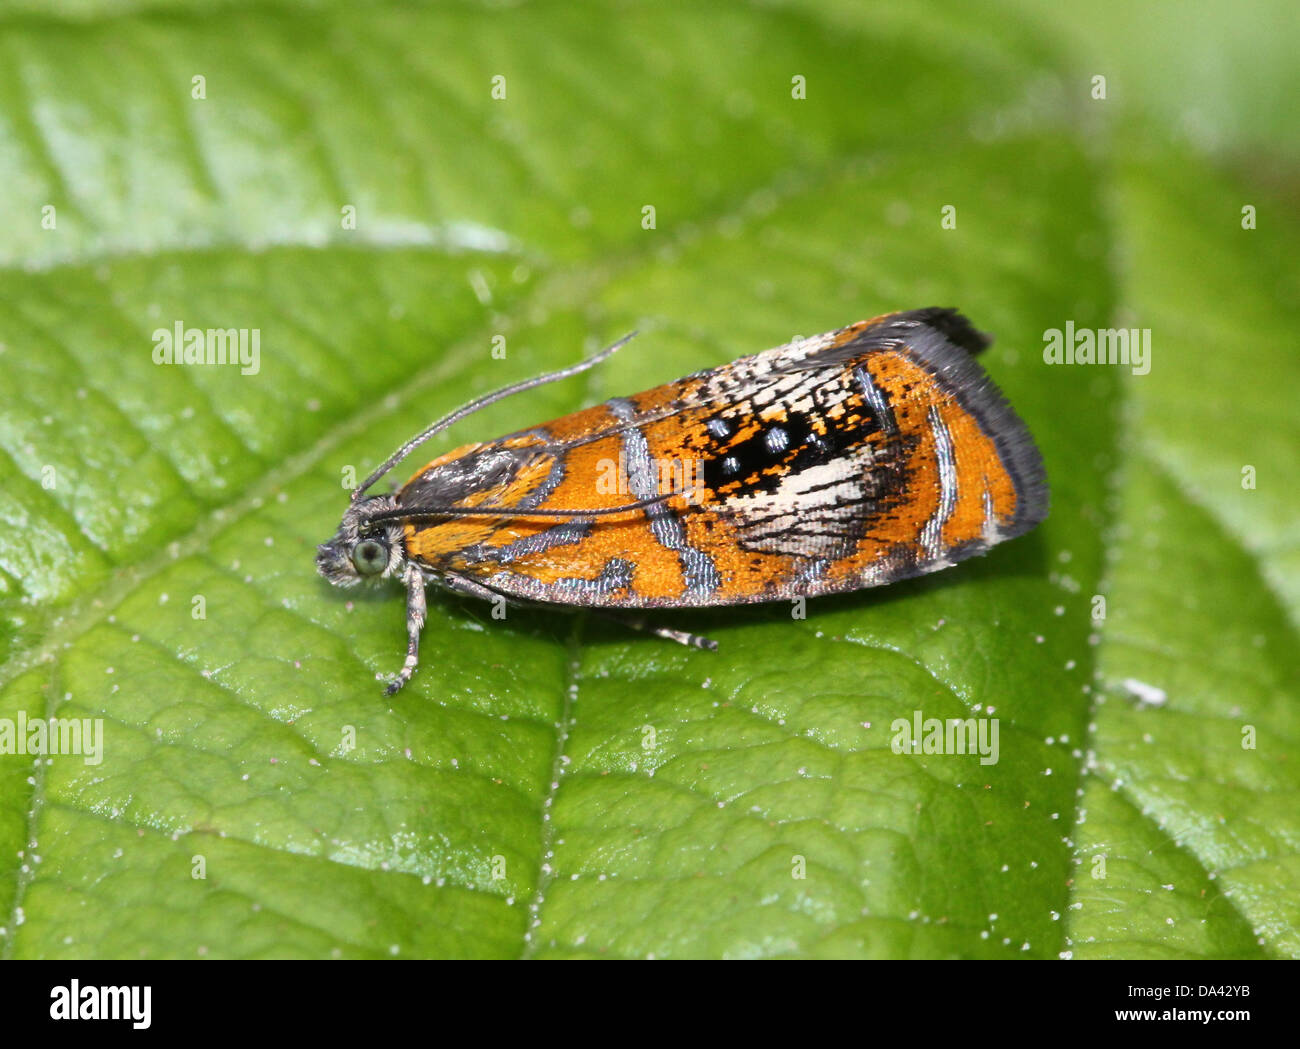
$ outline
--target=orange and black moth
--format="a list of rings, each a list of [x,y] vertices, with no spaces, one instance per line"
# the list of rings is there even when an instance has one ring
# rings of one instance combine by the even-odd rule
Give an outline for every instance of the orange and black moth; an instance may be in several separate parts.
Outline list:
[[[991,341],[954,310],[931,308],[886,315],[782,346],[485,442],[463,445],[431,461],[394,494],[366,496],[366,491],[419,444],[490,402],[578,373],[609,357],[626,339],[587,360],[489,394],[439,420],[403,446],[355,491],[335,536],[318,548],[317,567],[330,582],[347,587],[365,579],[400,578],[408,591],[408,656],[388,694],[404,686],[416,668],[429,581],[482,599],[612,611],[718,606],[809,597],[880,585],[941,569],[1028,531],[1047,516],[1048,492],[1041,456],[1024,424],[973,358]],[[709,640],[661,626],[651,632],[698,647],[717,647]]]

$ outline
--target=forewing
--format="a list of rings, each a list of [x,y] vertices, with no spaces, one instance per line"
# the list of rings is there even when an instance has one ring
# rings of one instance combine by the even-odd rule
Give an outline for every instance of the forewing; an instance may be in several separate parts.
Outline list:
[[[734,604],[860,588],[941,568],[1033,527],[1047,512],[1047,492],[1040,458],[1026,429],[972,358],[988,341],[954,311],[928,310],[890,315],[785,346],[551,422],[482,447],[524,440],[545,448],[549,466],[544,485],[534,479],[496,497],[575,513],[561,522],[511,516],[480,523],[474,543],[439,545],[440,566],[509,596],[556,603],[622,607]],[[686,492],[660,504],[611,518],[583,517],[582,510],[613,506],[671,491]]]

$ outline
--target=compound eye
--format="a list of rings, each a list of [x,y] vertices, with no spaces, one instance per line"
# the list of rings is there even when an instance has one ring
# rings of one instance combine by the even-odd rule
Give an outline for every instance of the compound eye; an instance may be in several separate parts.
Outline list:
[[[380,573],[388,566],[388,552],[385,546],[377,540],[369,539],[357,543],[352,552],[352,559],[357,571],[364,575],[372,575]]]

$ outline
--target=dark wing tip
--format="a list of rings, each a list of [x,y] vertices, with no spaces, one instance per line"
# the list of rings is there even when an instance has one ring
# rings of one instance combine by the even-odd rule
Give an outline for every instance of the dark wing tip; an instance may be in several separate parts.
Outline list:
[[[970,347],[951,333],[956,332],[963,338],[987,339],[960,314],[953,310],[913,311],[909,332],[898,341],[904,342],[916,360],[926,367],[978,422],[981,429],[991,438],[1017,492],[1017,506],[1013,522],[1003,530],[1003,538],[1011,538],[1028,532],[1048,516],[1050,493],[1043,459],[1029,429],[994,382],[974,359]],[[936,313],[944,315],[942,324],[934,324],[931,319]],[[914,320],[917,314],[928,315],[924,321]]]
[[[878,324],[871,327],[864,335],[873,336],[892,330],[905,340],[905,333],[918,328],[929,328],[939,333],[951,343],[973,355],[981,352],[993,343],[993,335],[979,331],[957,308],[929,307],[889,315]]]
[[[975,417],[983,431],[990,436],[1017,492],[1017,509],[1012,523],[1003,531],[1003,539],[1025,534],[1048,516],[1049,489],[1043,460],[1029,429],[973,356],[991,343],[991,337],[977,330],[957,309],[932,307],[888,315],[864,330],[851,342],[836,348],[836,355],[858,354],[876,349],[905,346],[912,357],[921,364]]]

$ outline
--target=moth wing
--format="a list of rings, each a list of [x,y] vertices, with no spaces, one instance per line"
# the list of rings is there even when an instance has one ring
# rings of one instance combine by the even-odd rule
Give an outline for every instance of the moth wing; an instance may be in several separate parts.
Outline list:
[[[1048,493],[1041,458],[1025,426],[973,358],[989,341],[955,311],[931,309],[894,314],[789,344],[534,428],[545,439],[560,474],[537,505],[580,511],[562,523],[513,521],[509,541],[479,545],[460,567],[494,590],[519,599],[594,606],[643,607],[734,604],[856,589],[940,569],[1029,530],[1047,515]],[[688,490],[692,492],[617,518],[582,518],[580,509]],[[601,471],[617,460],[624,489],[597,498]]]

